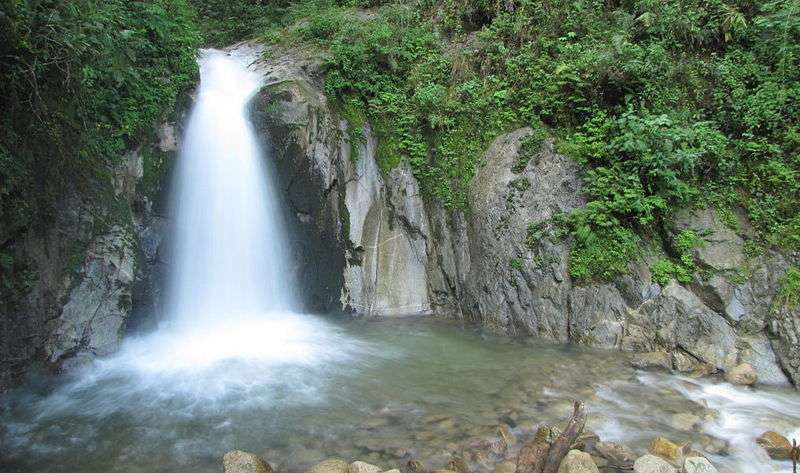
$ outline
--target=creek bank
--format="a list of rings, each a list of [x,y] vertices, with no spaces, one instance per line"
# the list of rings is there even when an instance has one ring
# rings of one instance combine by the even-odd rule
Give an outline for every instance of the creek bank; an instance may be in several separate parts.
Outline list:
[[[553,138],[542,138],[535,152],[524,160],[520,151],[523,142],[541,134],[527,127],[500,136],[488,147],[469,187],[469,209],[447,209],[437,202],[424,200],[410,166],[406,161],[387,171],[379,166],[379,140],[369,123],[353,125],[342,117],[324,95],[324,58],[304,50],[244,43],[231,48],[231,54],[245,56],[264,77],[265,84],[253,108],[256,124],[273,139],[277,166],[287,177],[284,188],[298,226],[326,242],[334,254],[322,268],[328,271],[329,290],[325,300],[343,310],[366,317],[428,314],[472,321],[499,332],[636,352],[659,352],[659,366],[681,373],[727,373],[746,363],[753,370],[746,375],[747,383],[783,384],[800,381],[798,345],[800,322],[799,309],[774,305],[782,276],[799,257],[774,251],[752,252],[754,234],[744,215],[724,216],[712,208],[675,209],[673,222],[664,228],[663,245],[644,240],[625,274],[606,282],[577,282],[569,275],[568,260],[573,241],[559,232],[553,218],[586,205],[579,165],[559,152]],[[651,267],[675,251],[677,238],[689,230],[703,240],[690,252],[699,269],[690,283],[657,282]],[[299,256],[308,266],[316,257],[311,253]]]

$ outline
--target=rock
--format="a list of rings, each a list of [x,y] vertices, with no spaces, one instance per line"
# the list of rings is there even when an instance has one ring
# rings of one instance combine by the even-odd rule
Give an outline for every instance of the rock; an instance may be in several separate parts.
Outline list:
[[[402,472],[398,469],[391,469],[383,472],[381,473],[400,473]]]
[[[365,462],[359,461],[355,461],[349,465],[348,470],[349,473],[378,473],[382,471],[380,467]]]
[[[772,459],[779,460],[785,460],[790,459],[790,454],[792,449],[792,445],[786,437],[774,431],[767,431],[762,434],[756,439],[756,443],[760,446],[765,449],[768,454]]]
[[[634,462],[633,469],[634,473],[677,473],[677,469],[660,457],[649,454],[639,458]]]
[[[470,473],[470,469],[464,460],[460,457],[452,457],[447,466],[448,469],[456,472],[457,473]]]
[[[349,464],[345,461],[341,459],[335,458],[331,458],[323,461],[314,466],[305,473],[349,473]]]
[[[272,468],[268,463],[258,456],[254,454],[238,450],[234,450],[224,454],[223,459],[223,469],[224,473],[272,473]]]
[[[743,363],[736,366],[725,374],[725,379],[732,384],[749,386],[755,384],[757,380],[757,376],[755,371],[751,365],[747,363]]]
[[[693,414],[689,413],[675,413],[671,418],[671,425],[678,430],[689,431],[697,430],[701,426],[702,422],[701,418]]]
[[[696,457],[687,457],[684,462],[683,471],[682,473],[718,473],[718,471],[706,458],[700,457],[694,456]]]
[[[505,461],[497,464],[493,469],[492,473],[515,473],[516,469],[516,464],[511,461]]]
[[[601,442],[596,443],[594,449],[602,458],[606,459],[611,466],[620,469],[632,469],[636,456],[628,447],[620,444],[609,442]]]
[[[649,452],[654,455],[656,455],[666,460],[675,465],[679,465],[681,459],[684,455],[686,453],[687,445],[678,445],[663,437],[656,437],[651,443],[649,447]]]
[[[737,357],[736,334],[734,329],[725,318],[708,308],[696,295],[674,281],[667,285],[659,296],[643,307],[644,316],[642,321],[665,348],[670,350],[681,349],[701,362],[711,364],[715,369],[726,370],[735,366]]]
[[[427,468],[420,462],[414,459],[410,459],[406,464],[406,468],[409,473],[427,473]]]
[[[573,449],[568,452],[561,462],[558,469],[558,473],[600,473],[597,466],[592,459],[591,455],[582,451]]]
[[[641,369],[660,368],[668,370],[672,369],[672,358],[669,353],[661,351],[662,352],[656,352],[642,353],[633,355],[630,362],[633,367]]]
[[[498,435],[506,447],[516,444],[516,439],[511,431],[510,427],[507,424],[503,423],[497,426],[497,431]]]

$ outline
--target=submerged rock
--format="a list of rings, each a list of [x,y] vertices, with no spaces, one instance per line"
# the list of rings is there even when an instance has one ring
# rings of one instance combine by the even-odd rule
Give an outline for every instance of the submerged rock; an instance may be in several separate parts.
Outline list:
[[[678,445],[663,437],[656,437],[651,443],[649,449],[650,453],[666,460],[675,465],[679,465],[681,459],[685,454],[687,449],[687,445]]]
[[[505,461],[497,464],[493,469],[492,473],[515,473],[516,469],[516,464],[511,461]]]
[[[677,469],[661,458],[654,455],[648,454],[637,459],[634,463],[633,469],[634,473],[677,473]]]
[[[747,363],[742,363],[730,370],[725,375],[725,379],[732,384],[749,386],[755,384],[757,380],[757,374],[753,367]]]
[[[330,458],[319,463],[311,468],[305,473],[349,473],[349,464],[345,461],[341,459],[335,458]]]
[[[223,473],[272,473],[272,468],[268,463],[257,455],[239,450],[234,450],[226,453],[223,457]]]
[[[786,437],[774,431],[767,431],[762,434],[756,439],[756,443],[763,448],[764,448],[770,457],[776,460],[786,460],[790,459],[792,445]]]
[[[597,466],[592,459],[591,455],[582,451],[573,449],[568,452],[561,462],[557,471],[559,473],[600,473]]]

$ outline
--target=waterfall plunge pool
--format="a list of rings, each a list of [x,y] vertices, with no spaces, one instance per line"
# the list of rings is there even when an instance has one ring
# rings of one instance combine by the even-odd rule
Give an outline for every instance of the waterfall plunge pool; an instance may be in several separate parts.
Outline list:
[[[632,369],[623,353],[491,336],[475,328],[424,319],[358,321],[287,314],[213,328],[207,327],[172,340],[167,329],[127,340],[119,353],[62,378],[32,377],[24,386],[3,396],[0,417],[0,471],[9,472],[129,472],[218,472],[224,452],[239,448],[262,455],[281,472],[300,472],[330,456],[367,461],[388,468],[401,466],[412,457],[432,468],[444,467],[452,454],[462,454],[475,472],[490,471],[497,462],[515,458],[520,446],[542,422],[562,424],[570,416],[572,398],[585,400],[589,414],[588,428],[605,440],[625,443],[642,455],[653,437],[664,436],[705,453],[722,472],[790,471],[790,464],[770,461],[753,441],[763,430],[775,430],[800,437],[800,394],[790,388],[741,388],[717,380],[697,380]],[[518,440],[504,452],[497,450],[497,426],[506,423]]]

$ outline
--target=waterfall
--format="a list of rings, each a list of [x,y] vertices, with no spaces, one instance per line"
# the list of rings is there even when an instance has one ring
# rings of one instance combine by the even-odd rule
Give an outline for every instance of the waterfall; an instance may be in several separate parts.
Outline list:
[[[247,113],[248,103],[261,86],[260,77],[235,58],[215,50],[203,50],[200,59],[201,83],[185,134],[177,166],[172,198],[172,219],[174,223],[171,277],[167,305],[171,320],[177,323],[193,325],[218,322],[220,318],[234,319],[297,309],[289,279],[288,245],[278,200],[268,168],[262,161],[264,156]]]

